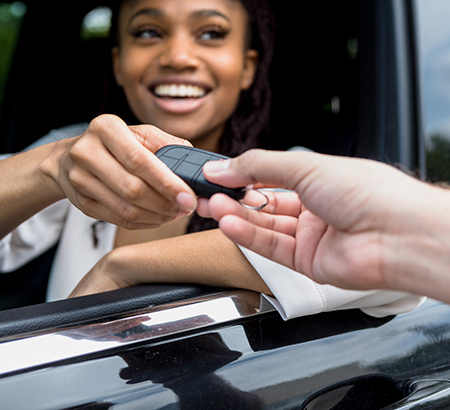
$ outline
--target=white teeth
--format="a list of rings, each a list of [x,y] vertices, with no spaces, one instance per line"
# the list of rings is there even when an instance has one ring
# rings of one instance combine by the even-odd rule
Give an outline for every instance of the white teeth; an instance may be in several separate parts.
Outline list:
[[[154,91],[155,95],[160,97],[183,98],[198,98],[203,96],[206,94],[206,90],[198,86],[189,85],[163,84],[155,87]]]

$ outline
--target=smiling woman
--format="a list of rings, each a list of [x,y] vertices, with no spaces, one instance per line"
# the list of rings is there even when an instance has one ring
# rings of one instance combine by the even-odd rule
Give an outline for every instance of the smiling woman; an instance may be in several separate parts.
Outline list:
[[[116,83],[121,89],[131,116],[121,118],[111,114],[98,116],[89,123],[75,124],[52,132],[40,143],[44,145],[0,162],[0,174],[8,181],[23,182],[0,185],[0,206],[4,220],[0,225],[4,237],[0,245],[0,270],[7,272],[32,260],[59,242],[52,268],[48,291],[48,300],[66,298],[83,276],[88,273],[74,291],[75,296],[114,289],[144,282],[192,283],[249,289],[263,293],[287,318],[331,309],[361,307],[376,315],[399,313],[421,302],[417,297],[379,292],[351,292],[321,287],[295,273],[240,249],[216,229],[206,232],[215,223],[193,214],[198,201],[192,190],[169,170],[153,153],[163,146],[173,144],[190,145],[232,156],[254,147],[269,148],[268,132],[271,98],[269,75],[274,46],[274,21],[267,0],[125,0],[113,7],[111,32],[113,68]],[[111,113],[108,104],[117,100],[108,93],[103,113]],[[25,195],[33,200],[18,208],[17,199]],[[281,133],[276,139],[290,138],[290,133]],[[135,122],[152,125],[129,126]]]
[[[219,141],[224,133],[226,124],[237,104],[240,94],[251,86],[256,72],[258,51],[246,48],[247,14],[241,2],[219,0],[189,3],[174,0],[164,1],[123,2],[120,14],[118,44],[113,50],[114,68],[117,81],[123,88],[131,108],[141,122],[152,124],[170,133],[187,139],[200,148],[212,151],[219,151]],[[195,97],[185,98],[188,89],[196,93]]]
[[[41,208],[66,196],[76,207],[63,202],[27,221],[3,239],[2,270],[10,270],[28,261],[59,240],[60,244],[53,264],[49,287],[48,299],[57,299],[67,296],[82,276],[94,266],[93,277],[100,267],[94,267],[102,256],[109,255],[101,264],[122,260],[140,249],[133,246],[166,238],[171,240],[163,245],[167,252],[167,260],[176,261],[183,272],[165,271],[168,276],[157,280],[205,282],[228,286],[248,287],[270,293],[263,281],[234,245],[226,241],[219,231],[194,241],[187,237],[182,240],[196,245],[192,249],[179,243],[177,237],[188,231],[204,230],[211,222],[189,215],[197,204],[191,190],[149,153],[168,143],[184,143],[152,127],[129,128],[116,116],[100,116],[88,124],[81,124],[53,132],[45,141],[57,140],[51,147],[47,145],[10,159],[9,167],[29,164],[24,177],[33,187],[42,188],[40,173],[51,187],[40,189],[40,202],[21,214],[11,206],[11,218],[3,227],[6,232]],[[267,74],[273,48],[273,37],[261,35],[273,31],[267,2],[243,2],[223,0],[186,2],[175,0],[125,0],[113,8],[111,36],[116,42],[112,51],[114,72],[117,83],[123,90],[133,115],[140,123],[150,123],[189,140],[196,146],[229,154],[262,145],[259,141],[270,117],[264,114],[270,105],[270,93]],[[19,238],[30,234],[41,239],[20,255],[8,251]],[[43,240],[37,230],[36,220],[41,221],[45,231],[54,226],[53,234]],[[135,266],[140,273],[150,260],[136,261]],[[233,267],[239,267],[235,278],[229,277],[230,260]],[[32,176],[36,165],[39,169],[35,186]],[[203,239],[212,245],[211,253],[206,251]],[[257,10],[249,19],[250,4]],[[95,219],[86,218],[77,208]],[[69,134],[81,136],[65,140]],[[142,228],[139,232],[125,228]],[[166,258],[158,251],[160,261]],[[193,260],[192,270],[186,269]],[[250,121],[256,115],[259,122]],[[107,253],[117,247],[117,253]],[[222,262],[217,254],[225,256]],[[32,156],[36,161],[25,159]]]
[[[272,148],[272,143],[269,137],[271,96],[269,73],[274,47],[274,19],[267,1],[199,1],[190,6],[176,1],[158,1],[118,2],[113,13],[111,32],[115,79],[122,88],[126,97],[123,104],[118,107],[119,96],[112,85],[105,99],[104,112],[116,112],[129,122],[140,122],[153,124],[174,135],[188,139],[197,147],[231,156],[235,156],[252,147]],[[188,233],[218,226],[211,220],[205,220],[194,214],[188,226]]]

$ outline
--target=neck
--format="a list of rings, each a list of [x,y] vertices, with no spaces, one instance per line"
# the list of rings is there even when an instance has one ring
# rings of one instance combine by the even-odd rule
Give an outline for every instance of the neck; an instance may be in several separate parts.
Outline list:
[[[225,127],[226,126],[222,125],[202,136],[199,136],[192,142],[195,147],[204,150],[217,153],[219,149],[219,142],[224,132]]]

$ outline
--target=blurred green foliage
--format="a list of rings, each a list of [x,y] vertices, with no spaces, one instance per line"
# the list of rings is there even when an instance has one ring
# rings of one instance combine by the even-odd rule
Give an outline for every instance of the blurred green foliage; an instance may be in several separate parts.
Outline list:
[[[8,3],[4,2],[0,2],[0,106],[2,105],[4,92],[9,72],[10,67],[14,53],[14,49],[17,41],[21,24],[26,11],[26,6],[21,2],[12,2]]]
[[[435,133],[431,135],[430,134],[427,149],[427,154],[426,158],[427,162],[427,179],[432,182],[450,182],[450,135],[443,133]]]
[[[96,8],[92,10],[84,17],[81,28],[80,34],[80,38],[86,41],[91,39],[106,38],[108,37],[111,24],[111,18],[112,12],[109,7],[102,6]]]

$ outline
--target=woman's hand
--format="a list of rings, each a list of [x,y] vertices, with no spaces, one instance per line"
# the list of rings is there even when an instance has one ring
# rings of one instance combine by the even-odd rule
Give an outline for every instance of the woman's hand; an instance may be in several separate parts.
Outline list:
[[[111,115],[102,115],[93,120],[84,134],[78,137],[56,143],[54,153],[44,164],[45,170],[57,184],[62,192],[73,204],[90,217],[105,221],[130,229],[154,228],[179,216],[188,214],[196,208],[196,197],[193,191],[179,178],[166,167],[153,153],[163,146],[171,144],[191,145],[186,141],[172,136],[152,126],[146,125],[128,127],[119,117]]]

